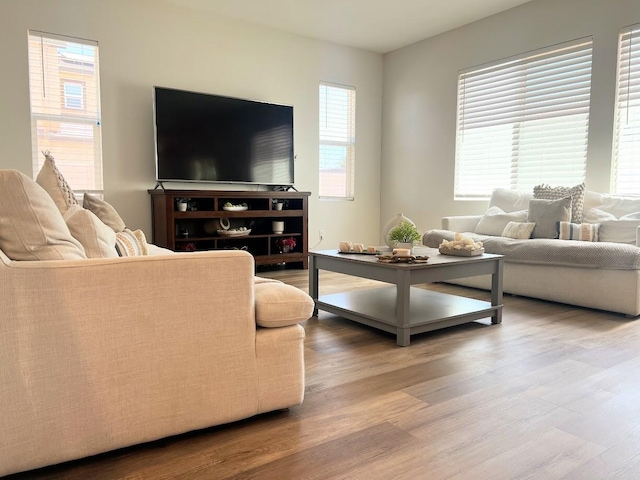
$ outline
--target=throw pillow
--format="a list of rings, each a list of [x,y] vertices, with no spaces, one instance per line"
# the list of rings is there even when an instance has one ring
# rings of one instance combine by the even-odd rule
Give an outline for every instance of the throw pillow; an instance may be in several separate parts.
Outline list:
[[[295,324],[307,320],[313,315],[314,303],[310,296],[298,288],[282,283],[272,283],[258,283],[254,285],[255,305],[255,319],[258,326],[265,327],[281,327]]]
[[[78,204],[73,191],[70,187],[61,173],[56,166],[53,156],[52,157],[48,151],[44,152],[45,157],[45,161],[36,179],[36,181],[53,199],[61,214],[65,214],[69,206]]]
[[[605,242],[624,243],[633,245],[637,245],[637,231],[640,226],[640,220],[633,220],[629,219],[625,220],[601,221],[599,228],[599,242]]]
[[[115,247],[116,243],[116,233],[99,219],[90,211],[81,207],[80,205],[71,205],[63,217],[73,237],[81,243],[88,258],[110,258],[119,257]]]
[[[548,185],[543,184],[534,187],[534,199],[538,199],[557,200],[569,196],[572,201],[571,222],[576,223],[582,223],[583,207],[585,191],[585,184],[583,183],[572,187],[551,187]]]
[[[54,201],[44,189],[33,180],[17,170],[0,170],[0,247],[11,260],[73,260],[86,258],[82,245],[72,236]]]
[[[510,212],[526,210],[528,207],[528,203],[533,197],[532,193],[502,188],[495,188],[492,192],[488,207],[496,206],[506,212]]]
[[[91,211],[104,223],[113,229],[116,233],[123,231],[126,227],[124,222],[117,212],[114,207],[107,202],[96,197],[85,193],[83,203],[83,207]]]
[[[614,221],[618,218],[614,215],[597,208],[591,208],[586,213],[583,218],[583,222],[590,223],[600,223],[606,221]]]
[[[522,222],[509,222],[502,233],[502,237],[512,238],[517,239],[529,239],[532,233],[536,223]]]
[[[532,234],[532,238],[558,238],[558,224],[562,221],[569,222],[571,218],[571,211],[572,201],[571,197],[567,197],[557,200],[532,199],[529,203],[529,208],[527,220],[536,224]]]
[[[588,223],[576,224],[568,222],[560,222],[559,229],[559,239],[564,240],[573,240],[594,242],[598,242],[598,236],[599,224],[592,224]]]
[[[140,230],[132,231],[126,228],[122,231],[116,233],[116,241],[115,245],[119,256],[139,256],[148,254],[147,243],[144,233]]]
[[[505,228],[509,222],[521,222],[526,220],[527,216],[527,211],[525,210],[507,213],[498,207],[496,206],[491,206],[476,225],[475,233],[487,235],[501,236]]]

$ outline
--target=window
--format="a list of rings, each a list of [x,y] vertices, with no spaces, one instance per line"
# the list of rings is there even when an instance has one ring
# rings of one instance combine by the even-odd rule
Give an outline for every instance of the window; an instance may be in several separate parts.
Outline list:
[[[352,200],[354,196],[355,131],[355,109],[356,97],[355,88],[351,87],[321,83],[319,90],[319,105],[320,117],[319,140],[319,171],[320,177],[319,194],[320,198],[335,199],[345,199]]]
[[[458,87],[457,133],[455,167],[454,199],[487,199],[495,187],[529,190],[539,183],[570,185],[581,183],[585,178],[591,80],[592,39],[588,38],[530,53],[489,65],[480,66],[460,73]]]
[[[65,108],[76,109],[84,109],[83,94],[83,86],[79,84],[67,82],[63,82],[64,98],[64,104]]]
[[[101,194],[103,189],[99,77],[98,58],[98,46],[96,42],[39,32],[30,30],[28,40],[32,135],[32,157],[34,176],[38,173],[44,161],[41,151],[49,150],[56,160],[56,165],[77,194],[81,196],[85,192]]]
[[[623,31],[620,36],[619,47],[617,96],[615,108],[615,114],[612,191],[619,194],[640,194],[640,23]]]

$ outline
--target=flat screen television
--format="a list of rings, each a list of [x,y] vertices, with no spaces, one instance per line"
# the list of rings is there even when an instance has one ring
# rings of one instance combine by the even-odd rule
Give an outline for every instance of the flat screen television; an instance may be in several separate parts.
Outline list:
[[[292,186],[294,182],[293,108],[289,106],[166,88],[155,86],[154,91],[154,108],[157,181],[244,183],[267,185]]]

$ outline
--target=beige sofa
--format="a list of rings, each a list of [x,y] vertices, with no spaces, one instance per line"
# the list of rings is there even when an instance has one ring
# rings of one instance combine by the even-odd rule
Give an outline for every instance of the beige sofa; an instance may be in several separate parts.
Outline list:
[[[485,252],[505,255],[503,279],[504,292],[514,294],[624,314],[631,317],[640,316],[640,248],[635,244],[640,237],[640,198],[617,196],[588,191],[584,195],[582,223],[598,225],[598,241],[584,241],[543,238],[522,239],[506,238],[501,233],[509,221],[526,222],[531,193],[496,189],[491,196],[487,212],[483,215],[451,216],[442,218],[442,229],[427,231],[423,238],[423,245],[437,248],[443,240],[452,240],[456,232],[484,243]],[[477,276],[451,282],[476,288],[490,289],[490,277]]]
[[[303,329],[298,323],[312,316],[313,302],[307,294],[289,285],[255,278],[253,256],[243,251],[222,251],[168,254],[149,244],[147,255],[123,257],[27,261],[11,259],[0,249],[0,476],[23,471],[253,416],[257,414],[301,404],[304,393]],[[0,202],[0,244],[8,244],[13,240],[3,235],[12,220],[7,198]],[[16,176],[0,176],[9,184],[14,185]],[[30,212],[42,221],[38,208],[32,207]],[[50,243],[50,232],[43,238]],[[32,189],[38,189],[20,177]]]

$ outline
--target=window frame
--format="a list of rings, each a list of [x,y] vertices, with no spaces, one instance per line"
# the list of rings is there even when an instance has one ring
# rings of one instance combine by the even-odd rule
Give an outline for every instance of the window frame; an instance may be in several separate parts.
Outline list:
[[[319,200],[342,200],[353,201],[355,197],[355,173],[356,151],[356,103],[357,99],[356,88],[352,86],[321,81],[319,87]],[[343,193],[331,195],[326,191],[336,184],[329,183],[323,184],[323,162],[329,161],[329,157],[323,154],[323,147],[337,147],[345,149],[345,160],[344,172],[340,174],[340,184],[344,185]],[[346,104],[331,111],[328,99],[329,89],[346,94]],[[328,118],[339,115],[339,122],[334,122],[329,126]],[[324,106],[323,103],[323,88],[324,90]],[[323,130],[323,120],[326,124]],[[338,123],[345,123],[341,127]],[[327,132],[333,129],[333,133]],[[328,169],[324,169],[325,175]]]
[[[612,161],[610,189],[613,194],[640,196],[640,23],[623,28],[620,30],[618,44],[616,89],[612,152]]]
[[[86,193],[103,196],[102,144],[99,63],[99,47],[96,41],[33,30],[27,31],[33,177],[37,176],[44,162],[42,151],[49,150],[55,159],[57,167],[70,184],[79,200]],[[66,84],[80,86],[80,95],[69,96]],[[80,101],[81,108],[68,105],[69,97]]]
[[[488,200],[493,189],[498,187],[525,190],[539,183],[578,184],[585,180],[587,155],[592,71],[593,63],[593,38],[589,36],[462,70],[458,75],[454,189],[454,200]],[[558,163],[557,157],[571,159],[563,165]],[[539,148],[541,138],[544,143],[546,150]]]

